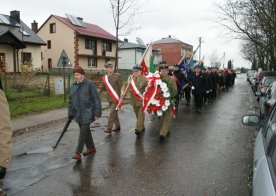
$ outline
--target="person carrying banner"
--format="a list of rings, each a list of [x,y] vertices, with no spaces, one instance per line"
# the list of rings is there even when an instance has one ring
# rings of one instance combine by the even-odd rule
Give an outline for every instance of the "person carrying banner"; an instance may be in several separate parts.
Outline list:
[[[120,131],[120,124],[116,107],[118,105],[120,98],[122,85],[122,81],[121,77],[119,73],[114,73],[114,67],[112,63],[111,62],[107,62],[105,66],[107,73],[108,74],[104,75],[102,79],[103,81],[99,89],[99,92],[101,95],[102,91],[107,90],[106,99],[110,106],[110,113],[106,130],[104,132],[111,134],[113,130],[114,131]],[[114,124],[115,125],[115,129],[113,129]]]
[[[145,129],[144,123],[145,115],[143,111],[142,112],[143,102],[143,94],[147,85],[147,81],[146,77],[142,75],[142,67],[138,65],[137,65],[133,67],[133,75],[130,76],[128,82],[130,82],[129,86],[129,90],[131,91],[130,99],[130,103],[133,107],[133,108],[136,118],[135,134],[136,134],[138,138]],[[122,94],[123,97],[126,95]]]

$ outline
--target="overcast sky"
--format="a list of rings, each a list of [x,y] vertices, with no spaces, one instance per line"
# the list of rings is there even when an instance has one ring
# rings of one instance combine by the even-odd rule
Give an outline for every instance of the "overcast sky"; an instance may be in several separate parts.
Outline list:
[[[215,5],[216,1],[223,5],[224,0],[141,0],[142,7],[139,14],[133,19],[140,28],[128,35],[120,38],[121,39],[127,38],[131,42],[136,42],[136,37],[140,37],[145,43],[158,40],[169,35],[186,43],[193,45],[195,49],[198,45],[200,36],[203,41],[201,51],[201,57],[204,57],[206,67],[210,65],[209,58],[214,52],[220,60],[226,53],[225,66],[227,66],[227,61],[232,59],[235,67],[249,67],[250,63],[246,61],[241,57],[240,50],[240,45],[238,40],[234,40],[225,35],[225,30],[220,26],[214,22],[219,17],[214,13],[217,9]],[[35,19],[40,27],[51,14],[65,17],[66,13],[83,18],[85,22],[96,24],[115,36],[115,29],[112,16],[112,12],[109,0],[46,0],[26,0],[22,1],[16,0],[10,0],[1,3],[1,14],[9,15],[11,10],[16,10],[20,11],[21,19],[29,26]],[[198,60],[198,52],[194,57]]]

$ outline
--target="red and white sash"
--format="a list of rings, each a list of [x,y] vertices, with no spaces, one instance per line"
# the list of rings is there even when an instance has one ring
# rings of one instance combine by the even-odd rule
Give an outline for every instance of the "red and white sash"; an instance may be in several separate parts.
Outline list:
[[[109,94],[112,98],[114,101],[114,102],[118,104],[119,102],[119,97],[118,95],[111,85],[108,80],[108,76],[106,74],[102,79],[107,90]]]
[[[130,88],[132,91],[134,96],[141,101],[143,101],[143,96],[139,91],[135,84],[133,78],[130,83]]]

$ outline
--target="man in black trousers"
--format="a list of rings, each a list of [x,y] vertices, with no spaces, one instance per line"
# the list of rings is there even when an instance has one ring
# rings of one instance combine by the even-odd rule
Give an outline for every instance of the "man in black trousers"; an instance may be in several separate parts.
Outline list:
[[[191,88],[194,96],[196,111],[199,115],[200,114],[202,113],[203,101],[203,96],[205,92],[206,94],[207,88],[206,84],[207,84],[205,76],[201,74],[201,68],[198,66],[196,66],[194,70],[195,70],[195,74],[191,77],[190,84],[191,82]]]

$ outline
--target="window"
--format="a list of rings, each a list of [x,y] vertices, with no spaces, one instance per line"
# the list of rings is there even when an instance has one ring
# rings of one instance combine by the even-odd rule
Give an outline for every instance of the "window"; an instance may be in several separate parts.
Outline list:
[[[102,51],[107,51],[111,52],[112,50],[112,43],[106,42],[102,42]]]
[[[51,40],[47,40],[47,48],[50,49],[51,49]]]
[[[95,62],[97,62],[95,58],[88,58],[88,67],[97,67],[97,63]]]
[[[96,55],[96,41],[94,40],[89,39],[85,39],[85,48],[87,49],[91,49],[92,51],[92,55]]]
[[[21,59],[22,63],[26,64],[24,63],[30,63],[31,59],[32,58],[31,53],[26,52],[22,52],[21,55]]]
[[[30,36],[27,32],[23,30],[19,30],[20,33],[25,36]]]
[[[50,26],[50,33],[56,33],[56,23],[51,23]]]
[[[1,70],[5,70],[6,68],[5,55],[5,53],[0,53],[0,73],[1,71]]]
[[[48,69],[51,69],[52,67],[52,59],[50,57],[48,60]]]

